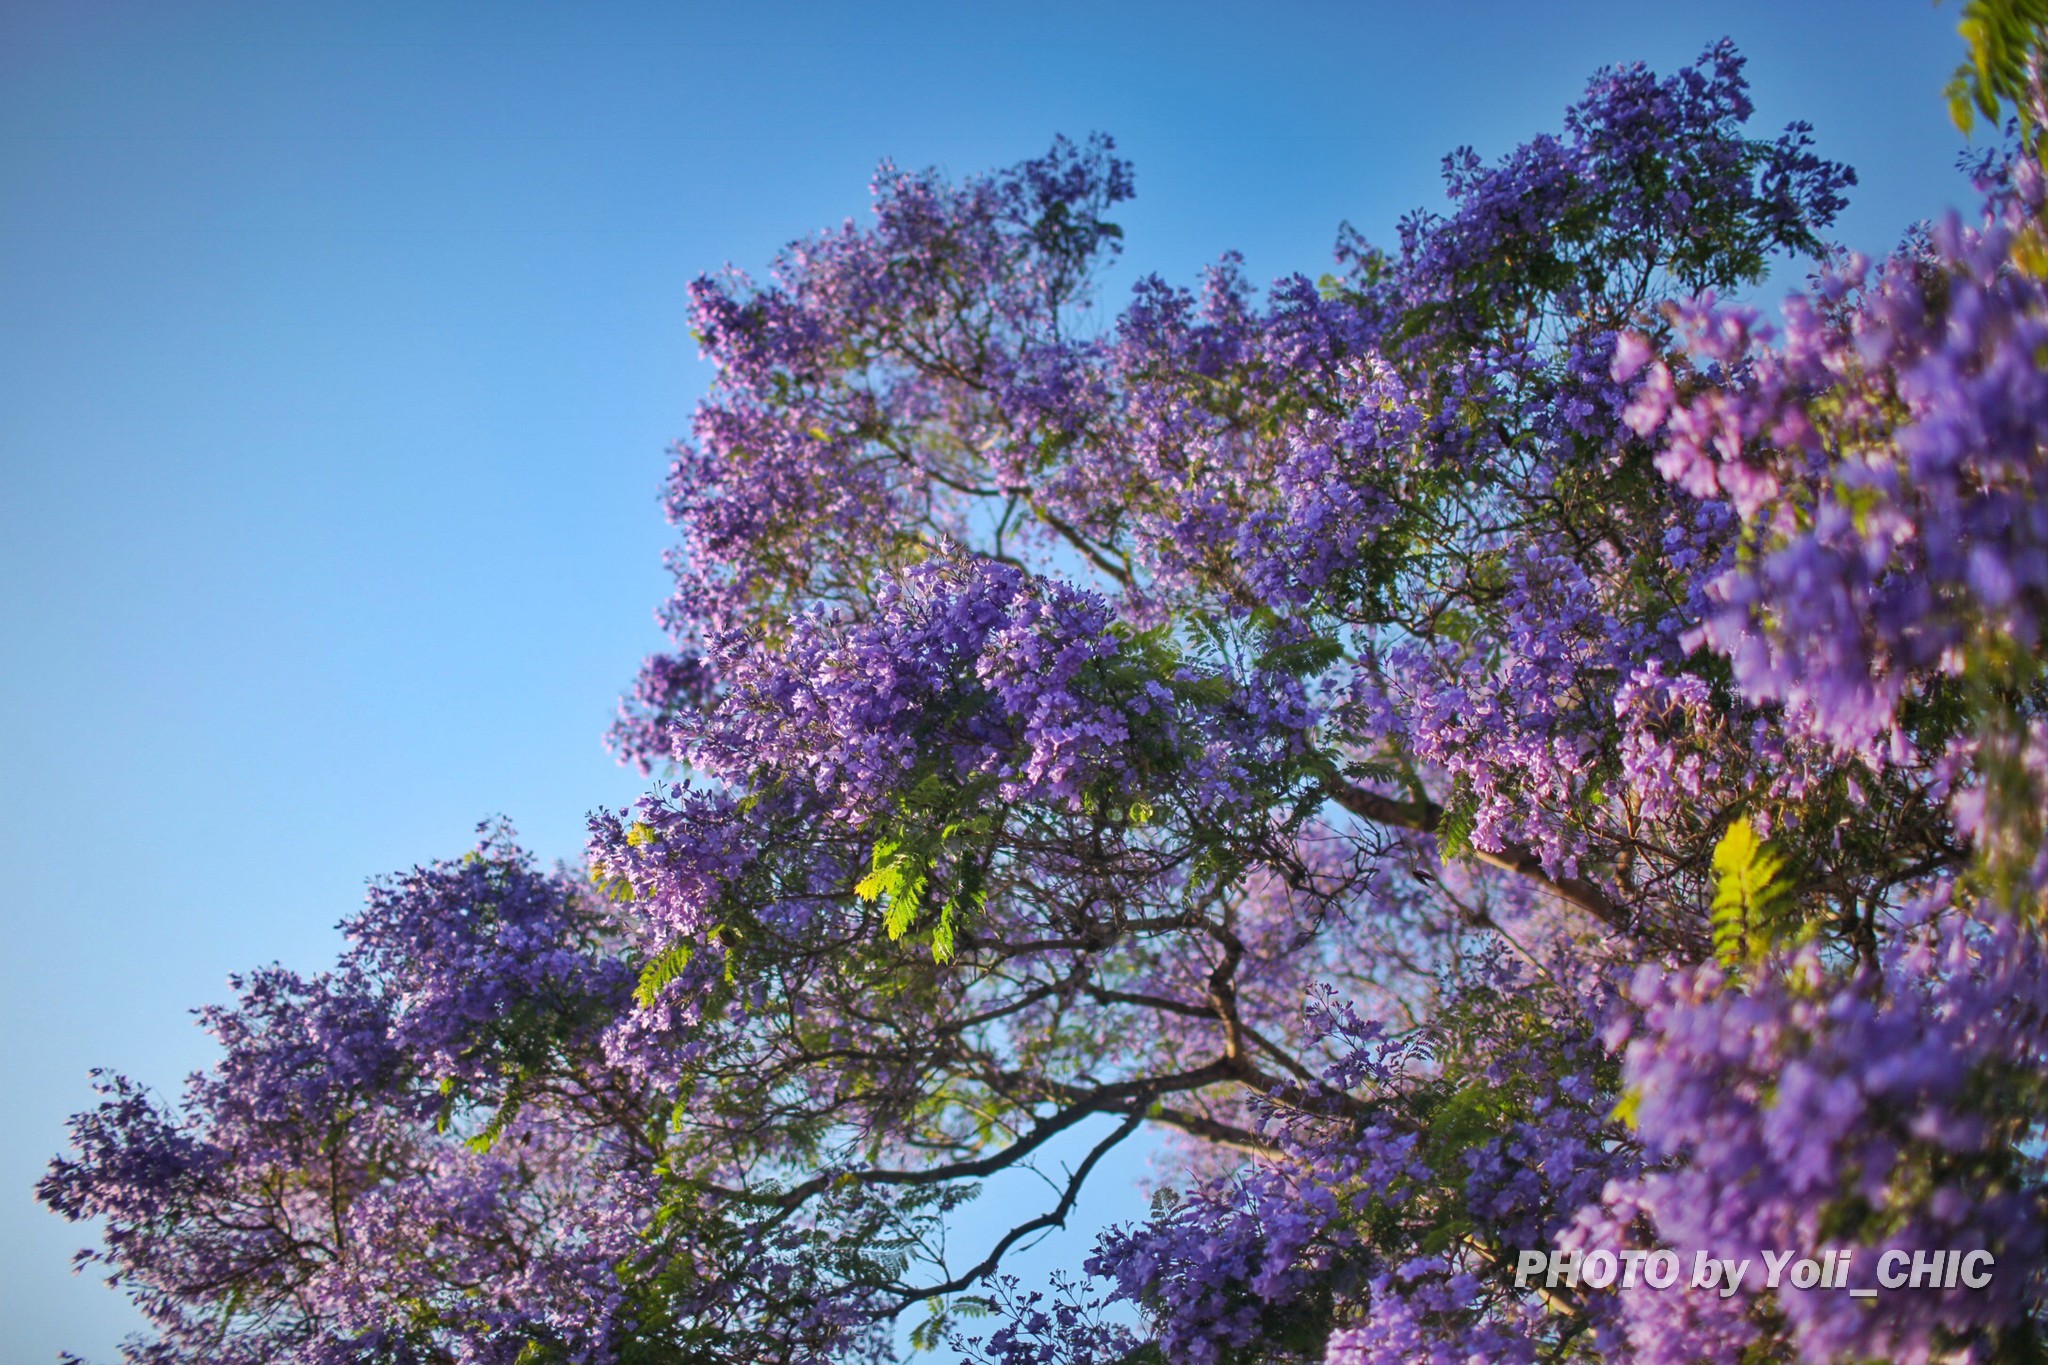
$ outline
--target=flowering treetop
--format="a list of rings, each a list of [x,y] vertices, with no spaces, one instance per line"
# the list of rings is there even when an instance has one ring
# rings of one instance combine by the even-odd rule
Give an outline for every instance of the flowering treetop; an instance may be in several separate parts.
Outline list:
[[[2040,616],[2048,603],[2048,326],[2040,164],[2026,148],[1986,171],[1983,215],[1924,232],[1879,266],[1826,248],[1852,174],[1814,153],[1807,128],[1754,139],[1740,58],[1724,43],[1675,75],[1603,70],[1553,134],[1488,164],[1466,150],[1445,159],[1448,211],[1410,216],[1387,251],[1343,234],[1334,273],[1254,291],[1228,255],[1194,292],[1148,278],[1112,322],[1091,311],[1133,175],[1103,137],[964,183],[882,167],[871,220],[790,245],[765,280],[700,280],[693,322],[718,375],[671,470],[673,650],[650,661],[613,737],[664,783],[631,810],[594,817],[588,870],[540,872],[497,830],[467,856],[382,883],[330,974],[255,973],[205,1019],[225,1053],[174,1109],[116,1078],[40,1188],[58,1212],[106,1220],[101,1261],[158,1326],[136,1360],[580,1362],[888,1360],[906,1312],[918,1344],[993,1363],[2034,1358],[2043,1308],[2048,740]],[[1789,1246],[1875,1256],[1934,1244],[1988,1252],[1994,1284],[1864,1299],[1789,1282],[1705,1297],[1628,1284],[1531,1284],[1516,1266],[1529,1248],[1746,1257]],[[1002,1277],[1005,1253],[1073,1212],[1101,1155],[1148,1123],[1173,1135],[1182,1177],[1143,1226],[1117,1229],[1050,1299]],[[1033,1216],[959,1254],[947,1218],[985,1178],[1092,1140]],[[1779,331],[1716,299],[1789,255],[1817,261]]]

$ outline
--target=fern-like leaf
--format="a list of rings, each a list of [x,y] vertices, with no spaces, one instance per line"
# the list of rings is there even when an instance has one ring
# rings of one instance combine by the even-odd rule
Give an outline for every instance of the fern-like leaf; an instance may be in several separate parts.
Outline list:
[[[651,1007],[668,985],[678,978],[691,962],[694,952],[693,944],[679,941],[656,955],[643,969],[634,993],[635,1000],[643,1007]]]
[[[1747,817],[1736,819],[1716,846],[1712,861],[1718,884],[1710,912],[1714,955],[1723,966],[1732,969],[1758,957],[1772,945],[1786,921],[1792,887],[1785,877],[1786,859],[1774,846],[1758,838]]]
[[[1440,857],[1447,863],[1470,855],[1473,851],[1472,835],[1476,824],[1478,802],[1464,778],[1460,777],[1454,784],[1453,791],[1447,799],[1434,831],[1438,844]]]
[[[523,1101],[516,1084],[480,1132],[464,1140],[463,1145],[478,1155],[488,1155],[499,1138],[522,1108]]]

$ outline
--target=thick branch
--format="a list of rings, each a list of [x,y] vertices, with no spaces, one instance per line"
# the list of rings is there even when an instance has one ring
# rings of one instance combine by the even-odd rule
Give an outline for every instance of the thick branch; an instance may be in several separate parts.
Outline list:
[[[1598,886],[1579,877],[1553,877],[1544,870],[1540,857],[1523,845],[1508,843],[1496,852],[1474,847],[1473,856],[1484,863],[1530,879],[1561,899],[1620,931],[1635,932],[1633,916]],[[1326,783],[1326,791],[1343,809],[1375,823],[1434,834],[1443,818],[1442,806],[1427,800],[1404,802],[1333,780]]]
[[[1030,509],[1040,520],[1064,539],[1096,567],[1115,581],[1128,588],[1133,584],[1128,566],[1120,566],[1109,559],[1104,552],[1063,519],[1047,509],[1033,497],[1029,502]]]
[[[1284,1155],[1282,1150],[1247,1130],[1206,1116],[1156,1104],[1145,1117],[1152,1121],[1213,1143],[1259,1157],[1278,1159]]]
[[[1221,1060],[1169,1076],[1103,1085],[1087,1091],[1061,1086],[1067,1105],[1012,1144],[985,1157],[917,1170],[871,1169],[813,1177],[770,1199],[745,1195],[735,1191],[721,1191],[730,1196],[791,1210],[801,1205],[844,1177],[868,1185],[923,1186],[955,1180],[984,1178],[1010,1166],[1068,1128],[1095,1113],[1126,1113],[1141,1117],[1159,1095],[1201,1088],[1243,1076],[1244,1068]]]

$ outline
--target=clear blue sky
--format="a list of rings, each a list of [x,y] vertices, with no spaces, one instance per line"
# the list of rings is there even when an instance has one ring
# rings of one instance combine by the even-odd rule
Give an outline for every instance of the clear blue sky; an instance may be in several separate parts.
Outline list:
[[[801,5],[227,4],[19,0],[0,8],[0,897],[0,1096],[0,1360],[46,1362],[61,1345],[103,1358],[136,1321],[118,1299],[65,1264],[84,1236],[33,1206],[28,1192],[97,1064],[124,1069],[168,1092],[209,1054],[186,1009],[224,996],[227,973],[269,960],[324,966],[367,876],[462,850],[478,818],[503,811],[545,857],[575,857],[587,809],[628,801],[640,787],[599,746],[614,700],[657,637],[662,456],[707,378],[684,326],[687,280],[728,261],[757,268],[784,239],[865,211],[865,184],[879,157],[966,173],[1041,152],[1054,133],[1112,132],[1138,169],[1112,302],[1142,270],[1185,282],[1221,249],[1241,248],[1255,277],[1324,269],[1341,218],[1386,241],[1403,210],[1436,201],[1439,156],[1463,142],[1491,155],[1548,128],[1597,65],[1640,58],[1667,72],[1725,33],[1748,54],[1761,131],[1800,117],[1863,177],[1840,236],[1875,255],[1911,221],[1967,200],[1938,87],[1957,58],[1956,11],[1919,0],[1776,0],[1695,7],[1638,3]],[[1135,1208],[1126,1169],[1111,1207]]]

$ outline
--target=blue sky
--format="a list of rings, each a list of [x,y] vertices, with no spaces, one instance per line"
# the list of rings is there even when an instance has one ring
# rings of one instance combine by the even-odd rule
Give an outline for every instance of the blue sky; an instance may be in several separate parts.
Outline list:
[[[1838,235],[1876,255],[1911,221],[1968,202],[1939,88],[1959,54],[1955,11],[1918,0],[1798,0],[1688,8],[1637,3],[830,5],[19,3],[0,7],[0,887],[0,1096],[0,1359],[46,1362],[60,1346],[105,1358],[136,1318],[65,1259],[86,1238],[34,1206],[27,1192],[101,1064],[172,1092],[209,1054],[186,1010],[225,995],[227,973],[266,961],[323,966],[368,876],[462,850],[479,818],[502,811],[546,858],[576,856],[586,810],[628,802],[641,784],[599,745],[616,697],[658,638],[661,471],[707,375],[685,330],[685,285],[727,262],[758,268],[788,238],[859,213],[878,158],[968,173],[1040,153],[1055,133],[1111,132],[1138,170],[1110,304],[1144,271],[1185,282],[1225,247],[1243,250],[1253,277],[1323,269],[1340,219],[1385,242],[1407,208],[1438,203],[1438,158],[1467,142],[1489,156],[1548,128],[1598,65],[1639,59],[1667,72],[1725,33],[1749,56],[1759,133],[1800,117],[1863,177]],[[1113,1211],[1136,1209],[1129,1163],[1107,1174]]]

